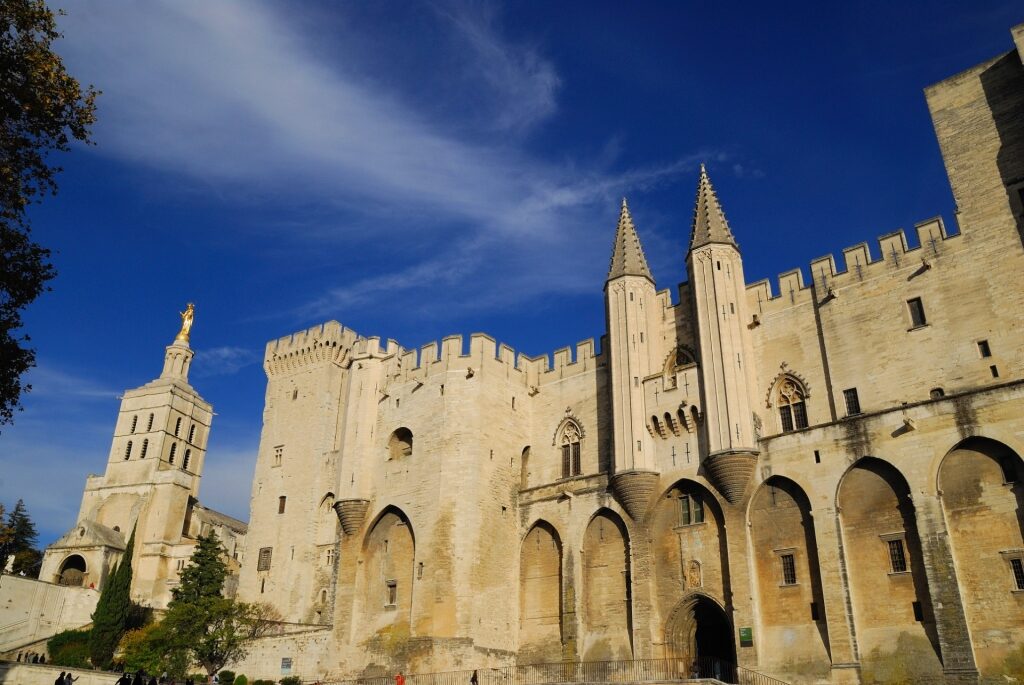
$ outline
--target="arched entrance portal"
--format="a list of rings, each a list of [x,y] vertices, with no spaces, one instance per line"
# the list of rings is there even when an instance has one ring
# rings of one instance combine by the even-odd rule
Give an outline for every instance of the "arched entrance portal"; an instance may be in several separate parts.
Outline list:
[[[735,647],[732,628],[729,618],[719,604],[706,595],[694,593],[682,599],[672,612],[666,625],[665,635],[668,655],[679,663],[684,675],[722,678],[729,676],[735,661]]]
[[[83,586],[86,569],[86,563],[83,557],[74,553],[62,563],[58,581],[59,585],[72,586]]]

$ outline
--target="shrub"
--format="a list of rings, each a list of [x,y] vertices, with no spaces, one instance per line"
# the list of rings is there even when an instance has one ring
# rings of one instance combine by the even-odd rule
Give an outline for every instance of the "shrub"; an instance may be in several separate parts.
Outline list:
[[[260,679],[256,679],[258,680],[253,681],[253,685],[276,685],[274,681],[272,680]]]
[[[233,685],[235,681],[236,677],[234,672],[229,670],[222,670],[218,673],[220,685]]]
[[[240,674],[235,677],[234,681],[234,685],[248,685],[248,679],[244,674]]]
[[[281,678],[280,685],[302,685],[302,681],[300,677],[292,675]]]
[[[53,636],[47,643],[47,650],[49,654],[48,662],[52,665],[87,669],[92,667],[89,658],[89,643],[90,629],[83,630],[67,630]]]

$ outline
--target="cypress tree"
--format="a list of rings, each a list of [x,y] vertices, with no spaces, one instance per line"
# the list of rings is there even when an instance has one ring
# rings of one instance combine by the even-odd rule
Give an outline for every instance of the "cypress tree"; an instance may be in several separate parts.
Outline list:
[[[132,561],[135,539],[134,527],[122,559],[116,566],[102,592],[93,615],[93,625],[89,640],[90,658],[94,666],[108,670],[112,664],[113,654],[125,631],[131,608],[130,590],[132,578]]]
[[[197,541],[197,546],[191,557],[190,562],[180,573],[180,584],[172,590],[173,598],[169,608],[182,604],[194,604],[203,599],[221,597],[223,586],[228,573],[227,566],[224,560],[225,552],[215,532],[211,532],[208,536],[200,536]]]

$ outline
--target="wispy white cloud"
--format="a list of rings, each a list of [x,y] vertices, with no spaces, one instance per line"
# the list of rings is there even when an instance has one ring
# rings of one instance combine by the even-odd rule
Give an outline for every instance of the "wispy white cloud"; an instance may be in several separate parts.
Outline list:
[[[95,380],[62,371],[46,364],[41,364],[29,371],[25,380],[32,386],[31,397],[65,399],[77,402],[83,400],[110,400],[118,397],[120,392]]]
[[[192,373],[197,377],[206,377],[222,375],[231,375],[248,366],[260,362],[260,355],[252,349],[234,346],[222,346],[217,348],[200,349],[196,351],[195,358],[192,365]]]
[[[452,97],[470,98],[442,110],[477,119],[433,118],[395,85],[387,53],[344,53],[345,63],[310,50],[311,40],[283,11],[263,3],[232,0],[79,5],[65,20],[66,51],[76,73],[104,89],[96,134],[99,153],[166,170],[257,201],[314,203],[335,208],[337,214],[322,213],[324,225],[289,234],[289,240],[324,239],[326,232],[342,242],[366,242],[383,234],[392,243],[406,236],[435,238],[420,257],[383,261],[387,270],[351,284],[340,280],[296,309],[306,314],[336,314],[338,306],[366,304],[367,295],[400,293],[414,299],[424,278],[473,278],[474,289],[452,305],[469,308],[500,289],[506,298],[591,287],[612,236],[615,197],[661,182],[693,167],[697,156],[678,154],[651,168],[611,172],[604,166],[552,160],[531,152],[518,135],[557,115],[560,78],[554,65],[535,47],[506,40],[494,4],[452,3],[436,10],[446,49],[459,51],[445,63],[463,65],[484,88],[459,88]],[[340,23],[336,42],[344,44],[351,27]],[[492,135],[463,135],[466,130],[490,130]]]

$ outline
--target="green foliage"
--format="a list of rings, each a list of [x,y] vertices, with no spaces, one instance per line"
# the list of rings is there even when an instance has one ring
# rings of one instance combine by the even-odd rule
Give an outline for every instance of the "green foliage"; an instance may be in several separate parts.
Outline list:
[[[247,641],[264,634],[279,618],[274,610],[265,606],[242,603],[223,597],[221,593],[227,573],[223,549],[215,535],[200,538],[189,563],[182,572],[180,585],[172,592],[174,596],[162,621],[155,626],[131,633],[121,642],[129,669],[142,668],[150,672],[161,672],[165,667],[169,674],[181,678],[188,663],[201,664],[210,677],[230,662],[239,660],[247,654]]]
[[[29,516],[23,500],[19,499],[13,509],[9,512],[0,532],[0,568],[6,567],[8,558],[13,555],[15,559],[15,565],[19,564],[19,553],[21,556],[20,567],[15,567],[15,573],[24,570],[28,576],[36,561],[42,555],[34,549],[38,536],[34,523]],[[38,576],[38,568],[36,568],[33,577]],[[0,506],[0,517],[4,509]]]
[[[275,685],[274,680],[258,679],[253,681],[253,685]]]
[[[89,630],[68,630],[54,635],[47,643],[48,661],[51,665],[78,668],[90,668],[89,657]]]
[[[135,541],[134,528],[123,556],[115,568],[103,589],[93,616],[93,625],[90,638],[90,657],[93,665],[108,671],[112,667],[114,651],[127,628],[131,612],[130,590],[132,578],[132,560]]]
[[[218,675],[220,684],[223,685],[233,685],[235,678],[235,672],[228,670],[221,670]]]
[[[20,550],[15,553],[12,568],[12,573],[19,574],[24,573],[26,577],[33,578],[37,578],[40,570],[43,554],[40,550],[36,549]]]
[[[4,0],[0,5],[0,425],[12,422],[14,409],[20,408],[21,392],[30,390],[30,385],[22,383],[21,375],[35,365],[35,351],[23,345],[29,338],[14,332],[22,326],[22,310],[42,293],[56,273],[50,261],[50,251],[31,240],[27,206],[57,192],[56,175],[62,170],[49,162],[50,152],[69,152],[71,140],[88,141],[95,114],[96,92],[91,86],[83,91],[78,82],[67,73],[60,57],[52,48],[52,43],[61,37],[53,13],[42,0]]]
[[[236,678],[235,676],[234,685],[248,685],[248,681],[247,677],[243,674],[239,674]]]
[[[172,608],[179,604],[192,604],[206,598],[220,597],[228,572],[225,560],[225,552],[214,531],[208,536],[199,536],[196,549],[189,562],[180,574],[180,584],[172,590],[173,598],[168,608]]]
[[[169,676],[179,679],[183,678],[188,668],[188,657],[186,652],[176,647],[173,636],[168,633],[163,623],[151,623],[145,627],[127,632],[122,638],[118,648],[127,673],[141,669],[149,673],[160,673],[167,671]]]
[[[280,685],[302,685],[302,681],[300,677],[292,675],[281,678]]]

